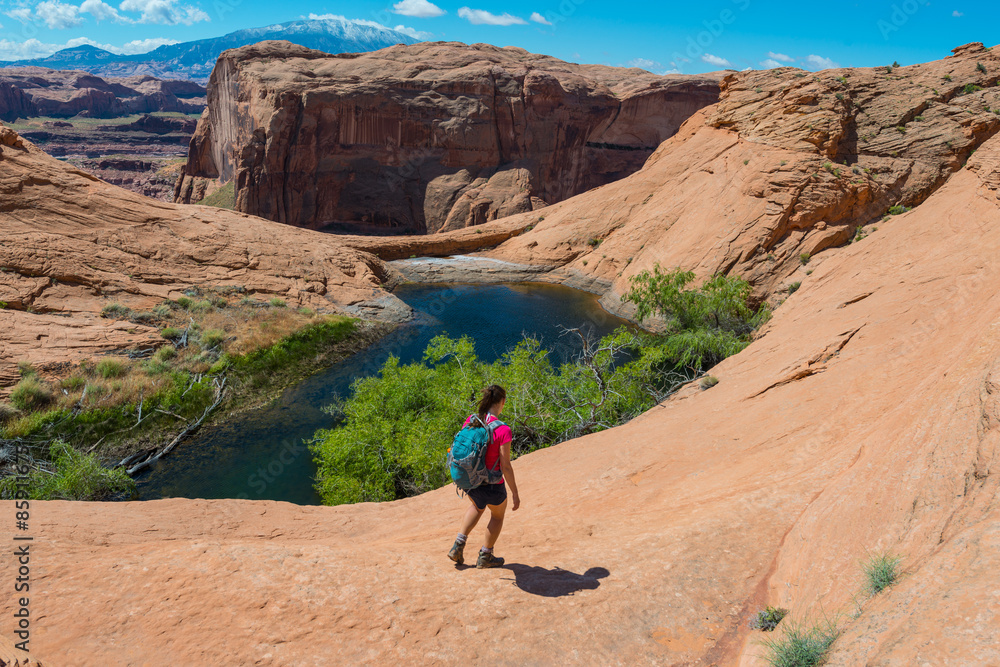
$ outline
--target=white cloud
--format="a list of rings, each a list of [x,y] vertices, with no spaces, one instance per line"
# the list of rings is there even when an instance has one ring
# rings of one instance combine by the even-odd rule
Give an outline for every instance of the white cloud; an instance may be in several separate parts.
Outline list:
[[[61,2],[58,0],[46,0],[39,3],[35,8],[35,16],[40,20],[44,22],[49,29],[63,29],[80,25],[85,21],[78,16],[80,10],[77,6]]]
[[[458,10],[458,16],[476,25],[494,25],[498,26],[521,25],[525,25],[528,23],[523,19],[505,12],[500,15],[496,15],[484,10],[474,9],[467,7],[463,7]]]
[[[952,12],[952,15],[953,17],[958,18],[964,16],[964,14],[963,13],[956,10]]]
[[[840,68],[840,65],[831,59],[816,55],[809,55],[806,60],[810,67],[816,70]]]
[[[661,66],[659,62],[644,58],[637,58],[628,62],[626,66],[639,68],[651,71],[655,68],[660,68]]]
[[[447,12],[428,0],[403,0],[393,5],[393,12],[397,14],[413,17],[422,18],[431,18],[441,16],[447,13]]]
[[[132,19],[120,15],[116,9],[101,0],[85,0],[79,7],[80,13],[90,13],[97,21],[106,20],[110,20],[122,23],[133,23]]]
[[[43,58],[63,49],[77,47],[85,44],[106,50],[116,54],[129,55],[145,53],[165,44],[176,44],[178,40],[161,38],[153,38],[131,41],[120,46],[100,43],[85,37],[72,38],[63,44],[48,44],[35,39],[30,39],[23,42],[17,42],[6,40],[0,40],[0,60],[17,60]]]
[[[419,41],[425,41],[434,35],[433,33],[415,30],[416,29],[401,25],[397,25],[393,30],[402,33]]]
[[[131,12],[139,12],[141,17],[135,22],[142,23],[173,25],[181,24],[188,25],[203,21],[210,21],[209,15],[200,9],[191,5],[177,6],[177,0],[123,0],[119,5],[119,10]]]
[[[785,63],[793,63],[795,59],[785,54],[773,52],[768,52],[767,54],[769,59]]]
[[[549,26],[554,25],[549,21],[542,15],[538,12],[533,12],[530,16],[530,21]]]
[[[23,7],[12,10],[6,11],[5,14],[10,17],[18,20],[25,24],[32,20],[31,9],[26,7]]]
[[[770,59],[766,59],[760,63],[760,66],[765,69],[771,69],[780,67],[784,66],[784,64],[774,59],[768,58]]]
[[[706,63],[716,66],[723,67],[731,67],[731,63],[727,60],[721,57],[706,53],[701,56],[701,60]]]

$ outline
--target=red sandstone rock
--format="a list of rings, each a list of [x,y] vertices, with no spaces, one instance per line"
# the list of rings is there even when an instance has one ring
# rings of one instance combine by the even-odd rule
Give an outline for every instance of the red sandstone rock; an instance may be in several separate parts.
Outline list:
[[[913,212],[895,217],[866,238],[831,255],[776,312],[761,338],[711,371],[721,382],[705,392],[693,385],[628,424],[521,457],[515,463],[522,504],[506,521],[497,551],[509,564],[501,570],[457,570],[445,556],[466,503],[450,487],[399,502],[331,508],[236,500],[168,500],[117,504],[32,502],[44,575],[32,608],[44,616],[33,630],[33,649],[52,664],[76,664],[82,654],[92,664],[185,664],[340,665],[401,663],[423,665],[505,662],[512,664],[761,665],[760,634],[747,627],[752,614],[770,603],[792,610],[791,622],[835,618],[845,634],[832,646],[832,665],[991,665],[1000,663],[1000,513],[998,509],[1000,314],[1000,136],[984,142],[968,164]],[[869,553],[885,550],[901,555],[904,574],[899,583],[872,600],[862,595],[861,562]],[[4,559],[0,575],[10,581],[11,559]]]
[[[123,321],[117,322],[98,317],[104,305],[116,301],[137,309],[149,309],[163,299],[176,297],[189,286],[235,286],[323,309],[376,314],[384,308],[398,316],[401,304],[385,294],[380,285],[390,277],[388,268],[373,255],[344,247],[332,236],[288,227],[243,214],[206,207],[189,207],[157,202],[107,184],[43,153],[8,128],[0,128],[0,197],[5,205],[0,220],[0,300],[6,305],[0,312],[0,386],[17,382],[16,361],[29,358],[42,370],[104,351],[147,346],[161,342],[155,329]]]
[[[892,206],[918,206],[964,164],[973,151],[1000,130],[1000,87],[1000,56],[978,44],[956,49],[957,55],[936,62],[899,68],[845,69],[808,73],[791,68],[733,74],[723,81],[720,102],[694,115],[676,136],[666,141],[637,174],[540,211],[502,221],[508,228],[534,227],[488,254],[504,260],[561,266],[566,275],[589,276],[614,283],[607,304],[614,308],[632,276],[658,262],[667,267],[680,266],[706,276],[719,272],[736,273],[752,281],[760,296],[772,295],[817,266],[803,262],[827,249],[846,245],[862,225],[876,225]]]
[[[538,208],[630,174],[695,111],[717,100],[718,76],[657,76],[641,70],[572,64],[512,47],[500,48],[484,44],[432,43],[392,47],[371,53],[331,55],[282,42],[266,42],[222,53],[209,84],[209,105],[192,140],[184,178],[178,181],[176,201],[197,201],[199,178],[236,182],[238,210],[298,226],[317,228],[339,222],[358,228],[431,232],[455,229]]]

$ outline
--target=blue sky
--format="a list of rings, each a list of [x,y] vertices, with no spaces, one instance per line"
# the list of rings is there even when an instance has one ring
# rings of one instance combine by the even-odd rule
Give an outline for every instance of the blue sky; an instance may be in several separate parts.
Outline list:
[[[787,64],[813,69],[835,66],[871,66],[897,62],[909,64],[942,58],[954,47],[969,42],[1000,43],[1000,4],[993,0],[896,0],[889,2],[802,3],[785,0],[703,0],[699,2],[610,2],[606,0],[400,0],[396,2],[361,1],[187,0],[0,0],[0,60],[43,56],[65,46],[89,42],[119,52],[144,52],[160,44],[222,35],[237,30],[327,13],[399,27],[428,39],[513,45],[577,62],[640,66],[658,73],[669,71],[694,73],[726,68],[760,68]]]

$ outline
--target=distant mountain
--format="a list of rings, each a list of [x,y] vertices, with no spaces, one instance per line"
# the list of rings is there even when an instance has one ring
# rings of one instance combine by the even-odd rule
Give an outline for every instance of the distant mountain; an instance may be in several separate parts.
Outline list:
[[[118,55],[99,48],[87,45],[61,50],[45,58],[30,60],[0,62],[0,68],[32,65],[63,70],[73,69],[86,71],[104,77],[118,77],[136,75],[149,75],[161,78],[207,81],[218,57],[222,51],[266,40],[287,40],[300,45],[330,53],[367,52],[402,43],[411,44],[417,41],[403,32],[342,19],[315,19],[294,21],[257,28],[244,29],[219,37],[161,46],[151,52],[135,55]]]

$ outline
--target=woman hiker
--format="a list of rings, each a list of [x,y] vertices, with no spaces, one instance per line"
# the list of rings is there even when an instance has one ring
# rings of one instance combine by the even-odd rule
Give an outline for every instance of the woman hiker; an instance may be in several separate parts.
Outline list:
[[[486,450],[485,461],[487,468],[493,469],[499,459],[503,475],[498,483],[481,485],[466,492],[471,503],[464,515],[456,541],[448,554],[449,558],[459,564],[464,563],[464,549],[468,536],[487,508],[490,512],[485,543],[479,552],[476,568],[502,567],[505,559],[494,556],[493,549],[501,531],[508,502],[507,481],[512,498],[512,510],[516,511],[519,507],[519,497],[510,458],[511,440],[511,429],[502,423],[492,430],[492,438]],[[491,385],[483,391],[477,414],[486,425],[497,420],[504,406],[506,395],[505,389],[497,385]],[[470,415],[463,424],[463,428],[469,424],[475,415]]]

